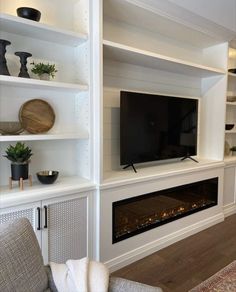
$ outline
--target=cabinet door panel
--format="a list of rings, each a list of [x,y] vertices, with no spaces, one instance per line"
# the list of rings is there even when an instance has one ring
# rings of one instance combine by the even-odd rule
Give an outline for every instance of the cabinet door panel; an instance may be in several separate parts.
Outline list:
[[[69,200],[52,203],[47,203],[47,229],[43,229],[43,237],[42,241],[45,261],[51,261],[59,263],[65,263],[69,259],[78,259],[87,256],[87,197],[82,197]],[[43,206],[45,205],[43,201]]]
[[[28,209],[16,210],[16,211],[8,213],[2,214],[0,216],[0,224],[6,223],[10,221],[12,221],[16,219],[23,218],[23,217],[28,219],[32,225],[33,227],[34,225],[34,209],[30,208]]]
[[[41,231],[37,230],[38,224],[37,215],[36,217],[37,208],[40,208],[40,203],[31,203],[33,204],[19,206],[17,207],[9,208],[0,210],[0,224],[6,223],[20,218],[27,218],[31,224],[35,232],[40,246],[41,246]]]

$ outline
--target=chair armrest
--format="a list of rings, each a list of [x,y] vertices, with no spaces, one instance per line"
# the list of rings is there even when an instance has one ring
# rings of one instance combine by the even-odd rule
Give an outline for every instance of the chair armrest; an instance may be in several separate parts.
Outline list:
[[[121,278],[111,277],[110,276],[109,287],[109,292],[162,292],[164,291],[160,288],[151,286],[136,282]]]

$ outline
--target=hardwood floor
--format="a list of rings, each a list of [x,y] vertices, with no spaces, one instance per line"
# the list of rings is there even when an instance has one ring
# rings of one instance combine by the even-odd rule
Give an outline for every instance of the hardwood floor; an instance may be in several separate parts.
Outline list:
[[[120,270],[113,273],[112,275],[136,281],[155,286],[160,286],[166,292],[185,292],[202,282],[236,259],[236,214],[225,219],[225,221],[199,233],[172,245],[130,265]]]

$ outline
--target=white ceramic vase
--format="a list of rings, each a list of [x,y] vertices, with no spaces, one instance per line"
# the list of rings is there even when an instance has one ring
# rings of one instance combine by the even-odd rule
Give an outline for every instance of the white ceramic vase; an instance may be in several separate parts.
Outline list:
[[[50,75],[46,73],[43,74],[39,76],[40,80],[44,80],[49,81],[50,79]]]

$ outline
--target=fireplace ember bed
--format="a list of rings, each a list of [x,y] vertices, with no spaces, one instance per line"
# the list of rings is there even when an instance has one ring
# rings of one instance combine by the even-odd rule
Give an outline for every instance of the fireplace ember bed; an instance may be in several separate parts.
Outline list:
[[[112,229],[112,244],[118,242],[151,229],[197,212],[211,207],[217,205],[218,193],[218,177],[197,182],[146,194],[115,202],[113,202],[112,211]]]

